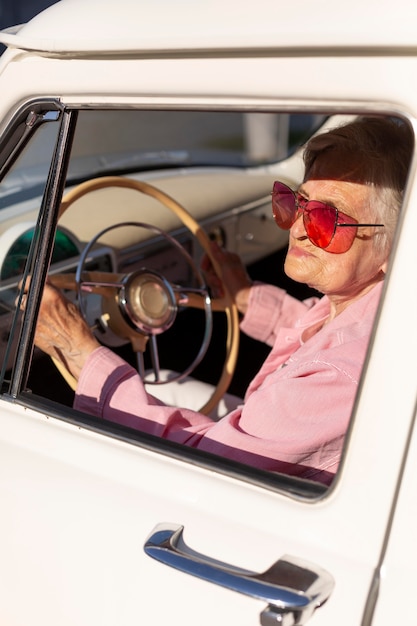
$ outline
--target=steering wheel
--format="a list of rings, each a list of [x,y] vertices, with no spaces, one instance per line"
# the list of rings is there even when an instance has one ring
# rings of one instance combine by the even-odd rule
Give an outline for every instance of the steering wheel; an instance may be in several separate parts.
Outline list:
[[[237,308],[226,288],[224,298],[211,300],[201,275],[190,255],[179,243],[168,234],[154,226],[140,222],[123,222],[108,227],[92,238],[83,251],[75,275],[61,274],[51,276],[51,282],[59,288],[75,290],[78,294],[78,301],[81,314],[87,318],[83,298],[86,292],[101,296],[102,320],[115,336],[129,341],[137,357],[139,375],[145,377],[143,355],[148,345],[150,349],[154,380],[143,380],[148,384],[164,384],[181,379],[190,374],[204,356],[210,340],[212,324],[212,310],[224,312],[227,320],[226,351],[222,372],[211,396],[199,412],[207,414],[217,405],[229,386],[236,366],[239,342],[239,322]],[[100,237],[112,230],[124,226],[145,228],[162,237],[177,248],[192,269],[192,274],[197,282],[197,288],[171,284],[161,273],[144,268],[126,275],[107,272],[86,272],[84,268],[89,253]],[[159,380],[159,358],[156,340],[156,335],[163,333],[174,324],[179,306],[203,309],[205,313],[205,328],[203,341],[196,357],[187,369],[167,381]],[[132,189],[153,197],[174,213],[197,240],[210,259],[218,277],[222,279],[222,270],[210,252],[210,240],[201,227],[183,207],[166,193],[147,183],[128,178],[110,176],[89,180],[77,186],[65,195],[61,204],[59,218],[74,203],[86,194],[108,187],[122,187]],[[76,389],[76,382],[64,366],[54,360],[58,370],[72,388]]]

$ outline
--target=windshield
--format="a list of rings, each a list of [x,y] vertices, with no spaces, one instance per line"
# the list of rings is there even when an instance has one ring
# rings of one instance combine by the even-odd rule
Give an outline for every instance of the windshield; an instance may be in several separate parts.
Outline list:
[[[302,114],[255,113],[204,111],[91,110],[81,110],[79,115],[67,180],[76,183],[98,175],[122,174],[167,168],[209,166],[249,167],[277,162],[290,154],[324,121],[322,116]],[[49,168],[51,156],[55,146],[59,123],[58,118],[55,123],[45,124],[39,128],[0,187],[0,208],[41,195]]]

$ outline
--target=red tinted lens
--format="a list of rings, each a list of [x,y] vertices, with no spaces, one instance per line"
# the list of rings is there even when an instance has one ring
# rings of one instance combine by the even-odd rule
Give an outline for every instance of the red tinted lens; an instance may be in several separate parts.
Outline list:
[[[357,233],[357,228],[353,227],[358,223],[354,218],[339,211],[337,215],[337,224],[335,230],[334,235],[326,249],[326,251],[333,253],[343,253],[349,250],[352,245]],[[351,227],[342,227],[343,224],[353,225]]]
[[[274,218],[277,225],[282,229],[289,230],[294,222],[297,214],[297,208],[295,195],[293,191],[283,183],[275,182],[273,186],[272,197],[272,209]]]
[[[327,247],[331,241],[335,231],[337,212],[335,208],[314,201],[310,201],[304,211],[303,216],[305,229],[308,237],[313,244],[321,248],[327,248]]]
[[[357,223],[355,219],[337,211],[334,207],[318,202],[310,201],[304,211],[303,218],[307,235],[312,243],[317,246],[324,249],[328,252],[337,253],[343,253],[350,249],[356,234],[356,229],[354,228],[340,226],[340,224],[351,224],[353,225]]]

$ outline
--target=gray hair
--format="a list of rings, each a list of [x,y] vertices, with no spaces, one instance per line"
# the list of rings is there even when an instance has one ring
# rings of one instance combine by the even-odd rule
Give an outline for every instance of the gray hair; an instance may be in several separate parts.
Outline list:
[[[396,118],[363,116],[349,123],[313,137],[308,142],[304,152],[304,158],[306,177],[317,157],[331,150],[336,150],[345,154],[350,167],[353,156],[356,163],[355,172],[347,172],[355,181],[370,185],[373,190],[371,197],[372,208],[375,212],[375,219],[386,227],[375,235],[374,242],[376,248],[388,256],[391,246],[407,180],[414,142],[412,131],[408,124]]]

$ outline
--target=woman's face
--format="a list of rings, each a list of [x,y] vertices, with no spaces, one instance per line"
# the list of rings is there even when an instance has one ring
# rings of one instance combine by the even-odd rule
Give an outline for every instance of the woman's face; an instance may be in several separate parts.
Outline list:
[[[285,263],[285,272],[292,279],[306,284],[336,300],[347,301],[361,296],[384,277],[386,258],[374,248],[373,239],[378,229],[370,227],[358,228],[353,244],[347,252],[339,254],[331,253],[312,244],[307,237],[301,215],[291,227],[290,234],[289,247]],[[297,192],[307,199],[325,202],[336,207],[342,212],[353,217],[360,223],[375,223],[375,213],[370,209],[371,197],[371,188],[365,184],[355,181],[355,177],[342,156],[332,152],[331,156],[321,155],[315,162],[306,179]]]

